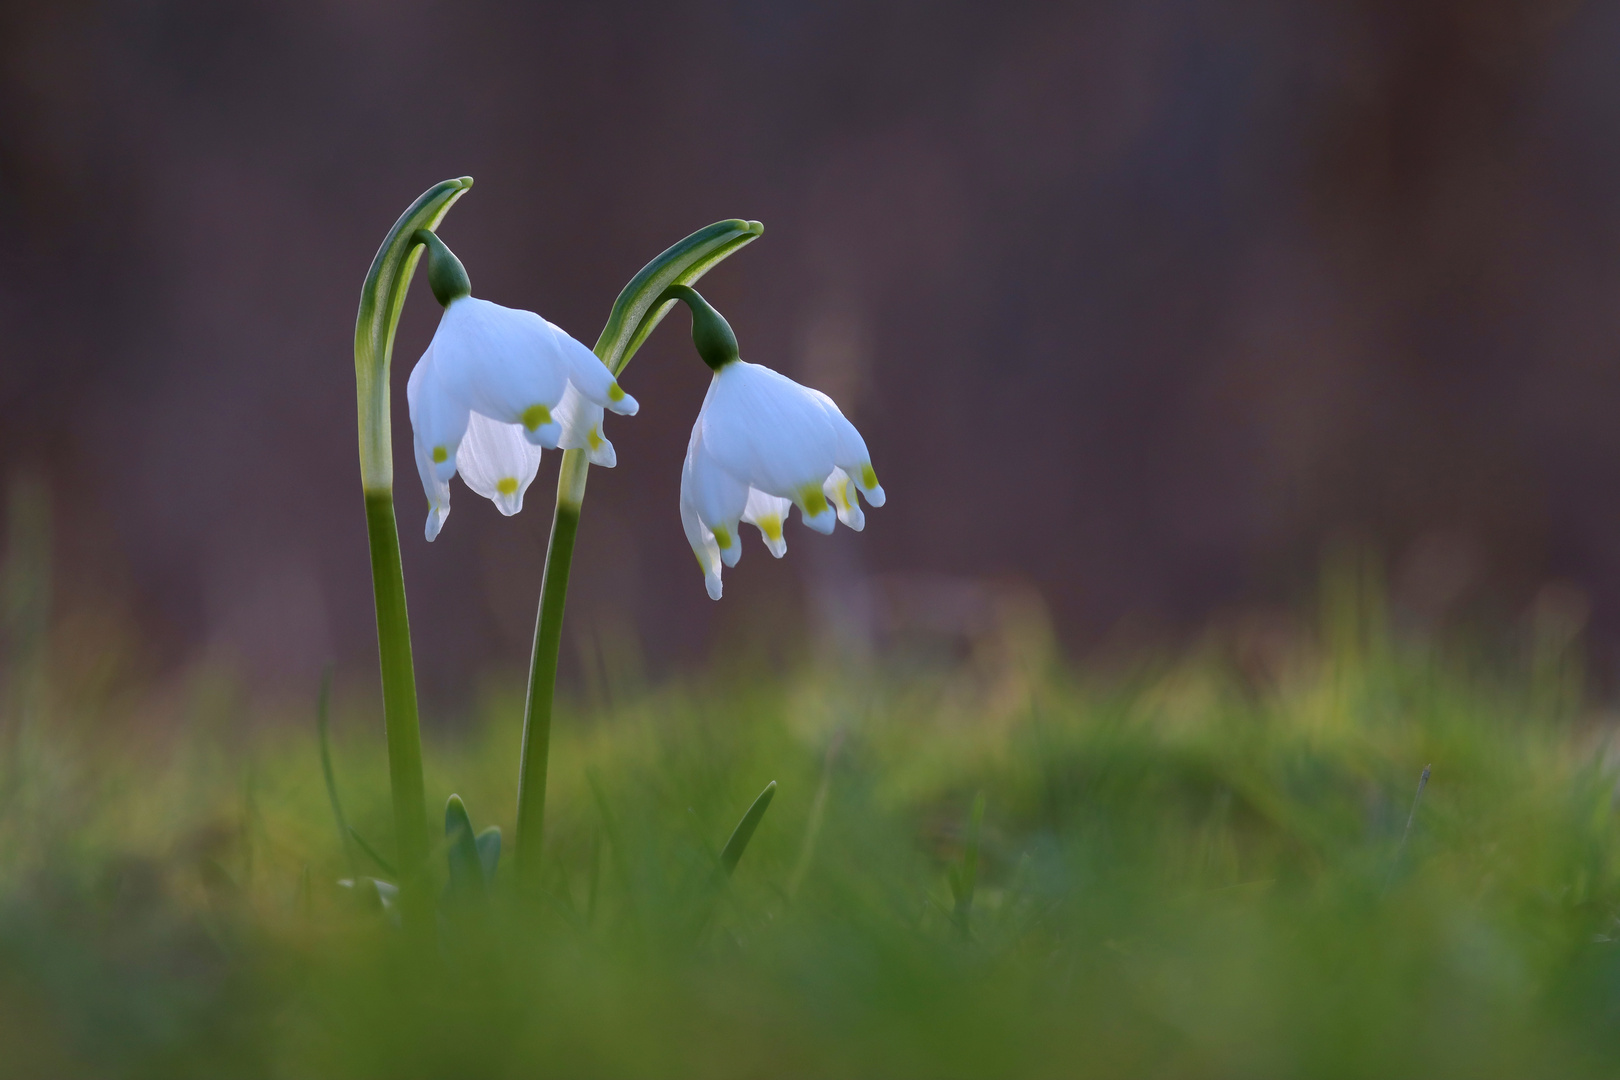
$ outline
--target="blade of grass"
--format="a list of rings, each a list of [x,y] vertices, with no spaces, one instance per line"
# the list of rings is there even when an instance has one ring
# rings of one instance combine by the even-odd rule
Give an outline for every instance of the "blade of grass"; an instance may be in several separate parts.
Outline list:
[[[752,838],[775,794],[777,783],[773,779],[765,787],[738,823],[720,855],[720,864],[726,876],[730,877]]]
[[[397,871],[394,865],[377,851],[354,827],[350,825],[349,833],[359,847],[383,872],[391,877],[397,877]]]
[[[841,730],[832,739],[824,757],[821,776],[814,796],[799,855],[789,880],[785,895],[790,902],[796,895],[811,865],[824,821],[835,759],[843,743],[844,736]]]
[[[354,844],[342,806],[336,781],[330,748],[329,723],[330,696],[333,674],[332,668],[329,664],[322,675],[317,704],[317,728],[321,765],[327,793],[343,851],[352,878],[359,879],[358,861],[354,851]]]
[[[965,851],[959,868],[954,868],[950,876],[955,902],[954,918],[963,936],[969,936],[972,904],[976,887],[982,824],[986,803],[986,795],[981,791],[975,797],[970,813]]]
[[[1430,778],[1432,765],[1426,764],[1421,773],[1418,786],[1400,842],[1391,864],[1383,890],[1386,894],[1391,887],[1404,855],[1423,793]]]

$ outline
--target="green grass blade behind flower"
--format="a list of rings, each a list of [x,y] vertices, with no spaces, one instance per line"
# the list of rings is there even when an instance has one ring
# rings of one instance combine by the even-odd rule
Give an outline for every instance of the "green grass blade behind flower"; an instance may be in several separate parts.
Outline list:
[[[981,791],[975,798],[970,813],[965,847],[961,864],[950,869],[949,877],[954,899],[954,919],[963,936],[968,936],[969,932],[972,906],[977,883],[980,841],[986,802],[985,794]]]
[[[750,842],[773,798],[778,784],[773,780],[768,783],[738,823],[720,855],[720,865],[729,878]]]
[[[355,331],[355,359],[360,457],[378,629],[379,653],[397,852],[401,866],[403,922],[419,940],[432,930],[432,899],[417,879],[426,872],[428,841],[418,711],[409,623],[394,507],[389,382],[393,342],[408,288],[422,249],[413,238],[418,229],[435,229],[453,204],[473,183],[469,176],[441,182],[422,194],[393,226],[378,251],[363,284]]]
[[[364,854],[380,869],[390,877],[397,878],[398,873],[397,867],[364,838],[358,830],[350,825],[349,834]]]
[[[589,468],[582,450],[565,451],[559,470],[556,507],[543,576],[524,715],[513,857],[520,891],[537,896],[551,725],[562,624],[575,537]],[[761,222],[730,218],[697,231],[653,259],[621,290],[594,350],[616,377],[675,301],[658,302],[670,285],[693,283],[722,260],[763,233]]]
[[[658,298],[669,286],[677,284],[691,285],[722,260],[763,233],[761,222],[730,219],[713,224],[690,235],[655,258],[626,285],[615,302],[594,350],[616,377],[620,374],[638,349],[674,304],[672,299],[659,303]]]
[[[355,856],[354,845],[340,799],[331,758],[329,730],[329,713],[332,671],[329,666],[323,674],[317,704],[317,726],[320,758],[325,786],[347,865],[352,878],[359,878],[358,861]]]

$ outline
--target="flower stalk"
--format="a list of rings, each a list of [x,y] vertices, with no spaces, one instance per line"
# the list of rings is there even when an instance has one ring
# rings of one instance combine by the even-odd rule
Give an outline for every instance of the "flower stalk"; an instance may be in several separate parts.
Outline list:
[[[584,450],[568,449],[560,467],[556,505],[543,576],[525,708],[520,768],[514,861],[519,890],[529,896],[538,894],[550,736],[563,617],[573,554],[589,466]],[[763,233],[762,223],[735,219],[715,223],[686,237],[650,262],[621,291],[593,351],[616,379],[634,354],[677,301],[670,288],[691,285],[722,260]]]
[[[359,450],[376,610],[385,724],[403,919],[407,930],[417,937],[432,933],[432,896],[423,879],[429,850],[418,711],[410,632],[394,505],[389,379],[395,333],[410,282],[423,250],[417,231],[435,229],[456,200],[473,185],[470,176],[441,182],[422,194],[396,223],[377,252],[363,285],[355,333]]]

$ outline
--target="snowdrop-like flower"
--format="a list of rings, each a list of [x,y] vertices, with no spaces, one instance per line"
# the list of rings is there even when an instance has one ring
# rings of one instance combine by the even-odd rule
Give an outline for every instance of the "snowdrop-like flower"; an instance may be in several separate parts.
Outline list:
[[[469,489],[492,500],[504,515],[519,513],[527,487],[536,475],[543,448],[582,449],[592,463],[610,467],[616,462],[613,448],[601,432],[604,410],[632,416],[639,407],[591,350],[536,313],[506,307],[472,297],[464,268],[436,236],[424,230],[416,235],[428,248],[429,282],[445,311],[431,342],[409,377],[407,395],[417,464],[429,505],[425,536],[432,542],[450,511],[450,478],[459,472]]]
[[[827,395],[801,385],[767,367],[741,361],[730,327],[695,291],[679,285],[668,293],[686,301],[693,313],[695,345],[715,373],[692,432],[682,472],[680,506],[683,527],[705,575],[707,590],[714,600],[722,596],[721,566],[735,566],[741,552],[739,525],[742,521],[757,527],[768,549],[778,558],[786,552],[784,528],[791,507],[798,506],[803,523],[820,533],[830,533],[838,520],[857,532],[865,526],[860,496],[876,507],[886,502],[861,435]]]

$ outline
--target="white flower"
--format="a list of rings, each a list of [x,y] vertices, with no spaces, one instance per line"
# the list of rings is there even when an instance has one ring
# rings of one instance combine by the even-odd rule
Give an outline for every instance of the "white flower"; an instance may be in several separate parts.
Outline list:
[[[409,377],[407,392],[416,460],[429,505],[425,534],[432,541],[449,513],[449,481],[458,471],[470,489],[494,501],[504,515],[520,511],[524,494],[537,472],[542,448],[584,449],[593,464],[612,466],[614,450],[601,433],[604,409],[633,416],[639,404],[620,389],[610,372],[590,349],[535,313],[463,296],[450,300],[431,342]]]
[[[739,522],[756,525],[773,556],[781,557],[786,549],[783,527],[791,506],[798,506],[804,523],[819,532],[830,533],[838,519],[857,532],[865,525],[858,495],[877,507],[886,501],[862,437],[829,397],[762,366],[734,360],[718,367],[692,432],[682,474],[680,505],[683,527],[705,575],[709,596],[721,597],[721,565],[734,566],[740,555]]]

